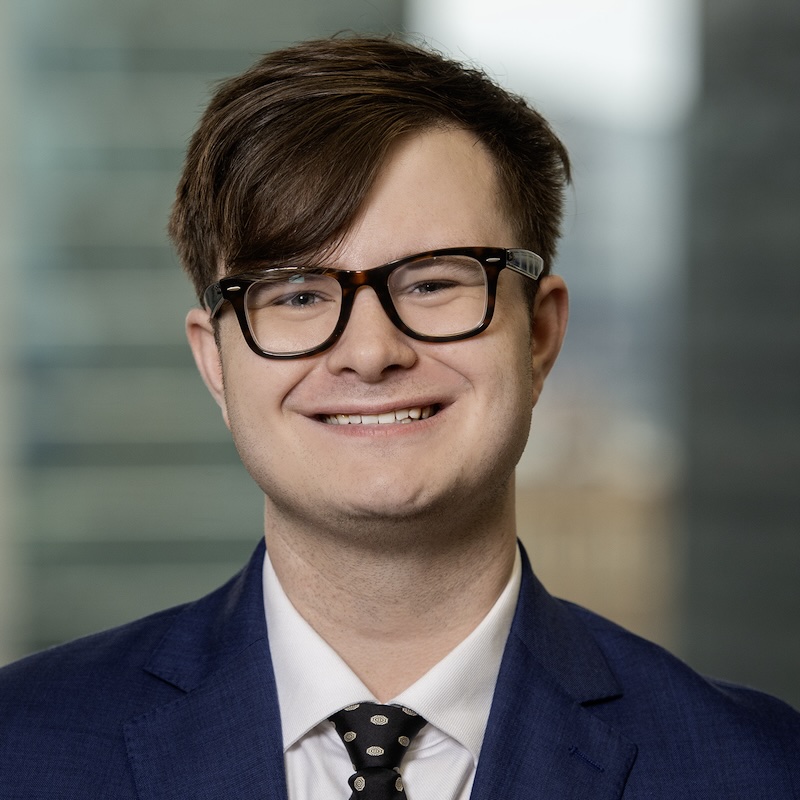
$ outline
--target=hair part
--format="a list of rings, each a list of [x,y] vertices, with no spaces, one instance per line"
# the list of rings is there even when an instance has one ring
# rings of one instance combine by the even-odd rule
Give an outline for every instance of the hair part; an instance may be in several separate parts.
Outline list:
[[[353,36],[308,41],[264,56],[247,71],[220,84],[190,142],[168,230],[198,295],[221,274],[235,274],[263,264],[319,261],[345,236],[355,220],[392,144],[402,137],[434,127],[459,127],[473,133],[485,145],[496,164],[500,198],[520,245],[542,255],[547,273],[554,258],[563,212],[563,194],[571,175],[567,152],[544,118],[521,98],[499,87],[481,71],[393,37],[379,38]]]

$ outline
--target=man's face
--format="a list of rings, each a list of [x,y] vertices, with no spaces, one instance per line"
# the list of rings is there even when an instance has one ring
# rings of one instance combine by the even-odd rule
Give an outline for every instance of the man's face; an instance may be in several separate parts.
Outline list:
[[[527,438],[533,404],[560,345],[566,314],[566,293],[559,278],[543,278],[537,300],[537,321],[532,342],[530,314],[522,289],[523,278],[506,270],[501,273],[494,319],[486,331],[472,339],[448,343],[426,343],[410,339],[392,325],[371,288],[360,289],[347,328],[333,347],[317,356],[281,361],[260,358],[247,347],[230,308],[220,317],[220,374],[206,313],[196,308],[187,319],[190,341],[207,384],[218,401],[244,463],[265,494],[269,510],[299,522],[341,527],[359,520],[418,519],[432,513],[445,520],[473,508],[492,511],[492,503],[508,505],[514,470]],[[460,246],[518,246],[502,212],[492,160],[481,144],[465,131],[435,129],[404,139],[392,149],[358,219],[327,264],[342,269],[368,269],[421,251]],[[360,424],[332,424],[332,417],[353,423],[360,417]]]

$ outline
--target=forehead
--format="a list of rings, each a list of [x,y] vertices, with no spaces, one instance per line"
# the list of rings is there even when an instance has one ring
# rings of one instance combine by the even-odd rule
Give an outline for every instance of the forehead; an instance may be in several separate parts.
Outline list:
[[[404,137],[396,142],[390,150],[349,231],[332,251],[330,263],[352,269],[362,269],[416,253],[447,247],[470,246],[514,247],[511,223],[504,211],[494,161],[485,146],[472,134],[461,129],[437,128]]]

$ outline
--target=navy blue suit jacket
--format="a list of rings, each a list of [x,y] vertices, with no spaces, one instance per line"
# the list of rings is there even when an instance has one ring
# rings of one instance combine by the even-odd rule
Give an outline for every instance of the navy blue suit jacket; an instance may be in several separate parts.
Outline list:
[[[261,582],[262,543],[245,569],[222,588],[199,601],[29,657],[0,671],[0,796],[1,800],[88,798],[111,800],[286,800],[279,712],[264,619]],[[800,799],[800,716],[781,702],[757,692],[707,680],[658,647],[585,610],[550,597],[535,578],[525,558],[520,599],[504,655],[472,796],[477,800],[675,800],[686,798],[758,800]]]

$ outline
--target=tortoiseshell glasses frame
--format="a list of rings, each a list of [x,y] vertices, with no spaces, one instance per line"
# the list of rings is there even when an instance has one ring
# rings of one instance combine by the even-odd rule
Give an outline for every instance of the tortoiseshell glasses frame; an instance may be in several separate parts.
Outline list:
[[[344,331],[350,316],[357,291],[364,286],[373,289],[390,321],[407,336],[423,342],[447,342],[467,339],[477,335],[487,328],[494,314],[498,276],[505,267],[536,282],[544,269],[543,258],[528,250],[487,247],[462,247],[433,250],[406,257],[366,270],[344,270],[320,267],[284,266],[268,267],[226,277],[209,286],[203,294],[203,304],[213,320],[220,314],[226,302],[233,307],[246,342],[253,352],[265,358],[286,359],[305,357],[317,354],[331,347]],[[411,272],[418,265],[434,264],[457,258],[467,259],[479,263],[483,270],[485,293],[482,317],[470,322],[467,329],[444,333],[427,333],[416,330],[404,321],[397,309],[390,285],[390,276],[404,266]],[[251,326],[248,298],[253,294],[253,287],[269,287],[271,282],[303,284],[321,277],[331,278],[338,284],[341,295],[333,300],[339,304],[335,325],[324,327],[323,339],[312,346],[296,348],[286,351],[265,348],[260,345]],[[312,290],[299,289],[293,297],[314,297]],[[274,306],[310,307],[282,300]],[[422,285],[438,287],[437,280],[422,279]]]

